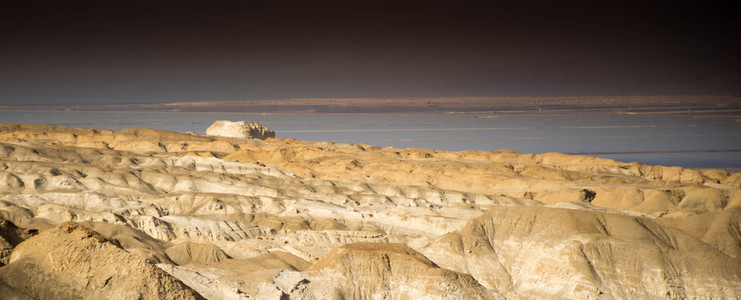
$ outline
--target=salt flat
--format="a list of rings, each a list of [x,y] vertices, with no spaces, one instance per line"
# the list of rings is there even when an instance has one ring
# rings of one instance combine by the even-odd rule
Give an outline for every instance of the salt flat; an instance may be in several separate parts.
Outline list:
[[[415,148],[382,148],[366,145],[270,138],[264,140],[179,133],[148,129],[103,130],[52,126],[0,124],[0,217],[4,219],[0,233],[0,295],[19,298],[157,298],[263,299],[390,298],[528,299],[536,297],[632,299],[637,298],[739,298],[741,289],[741,174],[717,169],[689,169],[618,162],[610,159],[554,153],[526,154],[508,150],[455,152]]]

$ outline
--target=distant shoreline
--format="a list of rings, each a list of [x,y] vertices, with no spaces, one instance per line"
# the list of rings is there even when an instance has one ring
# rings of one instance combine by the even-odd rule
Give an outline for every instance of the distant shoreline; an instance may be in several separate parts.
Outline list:
[[[154,113],[158,112],[211,113],[351,113],[374,114],[430,114],[453,113],[500,114],[579,114],[583,113],[598,114],[693,114],[697,113],[710,114],[741,114],[741,97],[721,96],[625,96],[621,97],[463,97],[437,98],[318,98],[236,101],[178,102],[153,104],[46,106],[2,105],[0,111],[41,111],[108,112],[141,112]]]

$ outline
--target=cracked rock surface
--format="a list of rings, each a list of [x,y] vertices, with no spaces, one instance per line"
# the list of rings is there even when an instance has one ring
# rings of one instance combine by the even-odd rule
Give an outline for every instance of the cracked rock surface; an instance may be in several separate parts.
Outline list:
[[[524,154],[508,150],[451,152],[416,148],[401,149],[272,138],[266,140],[187,134],[148,129],[100,130],[38,125],[0,124],[0,292],[1,298],[150,298],[267,299],[442,298],[465,299],[595,298],[616,299],[655,298],[741,298],[741,174],[716,169],[698,170],[620,162],[608,159],[552,153]]]

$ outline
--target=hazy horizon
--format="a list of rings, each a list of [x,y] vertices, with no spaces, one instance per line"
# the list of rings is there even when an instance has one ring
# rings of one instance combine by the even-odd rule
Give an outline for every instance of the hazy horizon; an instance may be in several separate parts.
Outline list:
[[[12,3],[1,14],[3,46],[0,52],[0,105],[76,105],[305,98],[445,97],[465,96],[508,97],[679,95],[741,95],[741,49],[733,30],[739,27],[735,2],[681,3],[666,1],[612,1],[596,3],[573,1],[520,3],[516,1],[457,4],[424,1],[320,2],[218,2],[176,1],[105,3],[83,1],[70,3]]]

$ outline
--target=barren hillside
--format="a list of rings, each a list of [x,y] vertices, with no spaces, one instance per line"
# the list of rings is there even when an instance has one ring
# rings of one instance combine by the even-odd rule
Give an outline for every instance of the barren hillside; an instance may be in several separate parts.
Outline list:
[[[0,298],[152,298],[267,299],[388,298],[527,299],[539,297],[627,299],[644,298],[741,298],[741,174],[714,169],[701,170],[625,163],[607,159],[551,153],[525,154],[507,150],[449,152],[430,149],[401,149],[272,138],[261,140],[194,135],[148,129],[100,130],[34,125],[0,124],[0,228]]]

